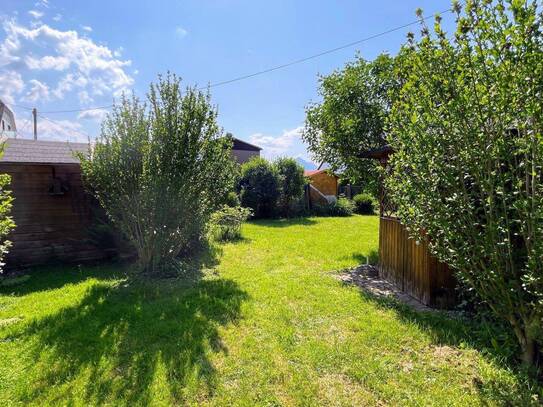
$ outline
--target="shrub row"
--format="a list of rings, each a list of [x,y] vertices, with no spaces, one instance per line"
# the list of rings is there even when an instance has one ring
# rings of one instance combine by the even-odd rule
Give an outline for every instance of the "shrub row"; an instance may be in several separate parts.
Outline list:
[[[260,157],[256,157],[241,166],[241,174],[238,184],[238,189],[242,206],[252,208],[255,218],[266,218],[278,216],[289,217],[299,215],[303,207],[302,201],[306,180],[304,176],[304,169],[293,158],[280,158],[272,163]]]

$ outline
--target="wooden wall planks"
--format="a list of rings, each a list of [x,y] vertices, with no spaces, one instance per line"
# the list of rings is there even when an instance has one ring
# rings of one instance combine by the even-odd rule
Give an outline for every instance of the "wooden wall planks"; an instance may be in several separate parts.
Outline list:
[[[15,198],[12,211],[12,215],[17,226],[8,238],[14,243],[6,260],[6,269],[15,269],[47,264],[54,262],[67,263],[74,263],[98,260],[104,257],[103,253],[89,242],[86,233],[91,217],[91,202],[82,185],[80,167],[76,164],[44,165],[0,163],[0,173],[6,173],[12,176],[11,189]],[[52,194],[53,177],[58,179],[63,190],[62,194]]]
[[[396,218],[380,217],[379,254],[380,269],[383,277],[394,283],[402,290],[426,305],[437,308],[449,308],[455,304],[455,289],[456,283],[453,273],[446,264],[441,263],[429,253],[428,246],[424,240],[418,242],[410,238],[406,229]]]

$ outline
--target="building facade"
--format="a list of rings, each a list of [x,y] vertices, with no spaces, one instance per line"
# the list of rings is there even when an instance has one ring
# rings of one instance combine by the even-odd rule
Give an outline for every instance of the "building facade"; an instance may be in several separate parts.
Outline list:
[[[15,136],[17,130],[16,127],[15,118],[13,113],[0,99],[0,133],[4,136],[11,137]]]

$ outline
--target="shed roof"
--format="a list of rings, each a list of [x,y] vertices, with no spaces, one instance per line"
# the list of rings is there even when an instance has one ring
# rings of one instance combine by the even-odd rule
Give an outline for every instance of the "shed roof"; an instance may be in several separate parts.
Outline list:
[[[79,143],[52,141],[7,138],[5,141],[4,154],[0,159],[0,163],[25,163],[48,164],[78,164],[79,160],[73,155],[78,152],[85,153],[89,152],[89,143]]]
[[[311,177],[311,176],[323,173],[327,173],[332,176],[337,177],[335,174],[331,173],[330,173],[328,169],[323,169],[319,170],[305,170],[304,173],[305,176]]]

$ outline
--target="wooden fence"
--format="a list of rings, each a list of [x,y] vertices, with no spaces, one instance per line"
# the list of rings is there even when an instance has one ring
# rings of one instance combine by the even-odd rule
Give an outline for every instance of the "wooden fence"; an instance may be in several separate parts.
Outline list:
[[[456,282],[452,272],[446,264],[441,263],[429,253],[427,243],[423,241],[418,242],[410,238],[406,229],[397,218],[381,217],[380,224],[379,260],[381,273],[384,278],[392,282],[405,292],[420,301],[424,304],[436,308],[450,308],[455,302],[455,290]]]
[[[12,178],[11,187],[14,199],[11,213],[17,226],[8,236],[13,243],[6,260],[6,269],[17,269],[52,263],[74,263],[94,261],[104,257],[104,253],[89,242],[86,231],[91,219],[91,207],[82,185],[79,165],[37,165],[0,163],[0,173],[8,173]]]

